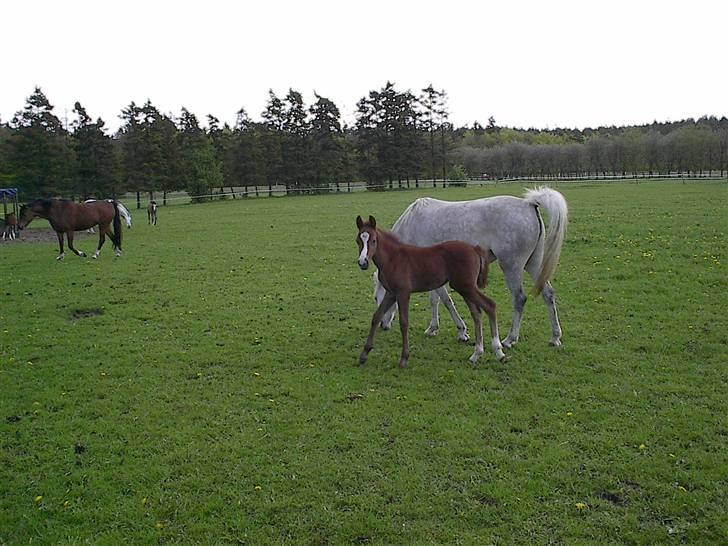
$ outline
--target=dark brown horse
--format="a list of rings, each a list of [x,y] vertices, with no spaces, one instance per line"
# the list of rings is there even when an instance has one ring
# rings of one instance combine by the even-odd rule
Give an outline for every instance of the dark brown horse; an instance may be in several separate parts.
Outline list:
[[[5,218],[2,233],[2,239],[5,240],[7,236],[11,240],[16,239],[18,228],[18,222],[15,213],[11,213],[7,214]]]
[[[19,229],[24,229],[34,218],[39,217],[47,219],[57,234],[59,243],[59,253],[58,260],[62,260],[65,256],[63,238],[65,232],[68,242],[68,246],[77,256],[85,257],[85,253],[76,249],[73,244],[74,232],[80,230],[85,230],[95,226],[99,227],[99,244],[92,258],[97,258],[104,243],[106,234],[112,240],[117,256],[121,256],[122,231],[121,226],[120,205],[114,201],[107,201],[103,200],[80,203],[65,199],[47,199],[41,198],[23,206],[20,211]]]
[[[399,363],[400,368],[406,366],[409,357],[408,324],[409,297],[412,292],[426,292],[439,288],[447,283],[465,299],[474,321],[476,337],[475,350],[469,360],[474,364],[484,351],[481,317],[481,311],[485,311],[489,318],[492,348],[497,358],[503,362],[505,357],[498,333],[495,302],[480,291],[487,284],[488,263],[493,258],[490,251],[459,241],[449,241],[429,247],[418,247],[402,243],[390,232],[376,228],[376,219],[370,215],[367,223],[359,215],[355,221],[359,231],[356,239],[360,252],[358,263],[361,269],[367,269],[371,260],[378,267],[379,281],[386,290],[384,298],[373,315],[368,337],[359,359],[360,364],[364,364],[373,346],[374,335],[383,315],[394,303],[398,304],[400,312],[400,325],[403,346]]]

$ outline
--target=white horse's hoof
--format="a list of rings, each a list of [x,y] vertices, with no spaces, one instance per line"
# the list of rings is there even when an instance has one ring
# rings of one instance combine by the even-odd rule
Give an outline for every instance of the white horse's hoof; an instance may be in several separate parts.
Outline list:
[[[513,340],[509,338],[506,338],[501,342],[503,347],[509,349],[513,347],[518,341],[519,340]]]
[[[549,345],[553,347],[558,347],[562,345],[562,342],[557,338],[550,340]]]
[[[59,254],[61,255],[57,256],[56,260],[60,261],[64,260],[65,255],[63,254]]]
[[[425,335],[429,337],[433,337],[437,335],[439,328],[437,327],[429,326],[424,332]]]
[[[458,332],[457,337],[458,341],[464,342],[468,342],[470,339],[470,337],[465,330]]]

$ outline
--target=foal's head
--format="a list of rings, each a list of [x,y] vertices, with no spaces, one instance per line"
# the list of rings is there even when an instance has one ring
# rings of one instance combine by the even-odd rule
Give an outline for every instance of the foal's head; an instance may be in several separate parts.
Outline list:
[[[376,221],[374,217],[370,215],[368,222],[364,222],[359,215],[356,219],[356,224],[359,231],[357,235],[356,240],[360,252],[358,260],[358,264],[362,270],[366,270],[369,266],[369,262],[376,252],[378,243],[378,235],[376,227]]]

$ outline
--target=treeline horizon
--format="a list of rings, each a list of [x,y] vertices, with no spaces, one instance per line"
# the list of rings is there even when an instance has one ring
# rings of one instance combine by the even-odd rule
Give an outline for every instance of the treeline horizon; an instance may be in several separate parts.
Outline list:
[[[369,189],[419,186],[424,179],[436,185],[471,178],[556,177],[686,173],[728,173],[728,118],[713,116],[649,124],[578,129],[518,129],[499,126],[492,116],[484,126],[476,121],[471,126],[455,127],[448,119],[446,92],[429,86],[416,94],[399,90],[389,81],[383,88],[369,92],[357,102],[356,121],[351,127],[342,123],[339,108],[329,99],[314,93],[314,103],[306,106],[300,92],[291,89],[281,98],[270,89],[267,105],[256,121],[241,107],[232,126],[208,114],[204,128],[196,116],[183,107],[178,117],[160,112],[148,99],[142,106],[132,102],[121,110],[122,125],[111,135],[100,117],[94,120],[78,101],[74,106],[75,119],[63,125],[41,88],[36,88],[12,119],[0,124],[0,186],[18,187],[24,199],[53,196],[80,198],[117,196],[130,192],[154,194],[185,190],[190,196],[208,196],[214,192],[246,194],[248,189],[270,193],[281,185],[289,194],[335,190],[350,182],[365,183]]]

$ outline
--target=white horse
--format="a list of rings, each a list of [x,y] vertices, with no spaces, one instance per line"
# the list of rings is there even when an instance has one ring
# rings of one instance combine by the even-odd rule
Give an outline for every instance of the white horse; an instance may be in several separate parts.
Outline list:
[[[126,207],[120,202],[116,202],[116,205],[121,217],[123,218],[128,229],[132,227],[132,218],[130,213]],[[96,233],[93,227],[87,230],[88,233]],[[97,199],[88,199],[83,202],[86,203],[93,202]],[[106,199],[107,202],[114,203],[114,199]]]
[[[492,250],[491,260],[497,260],[504,273],[506,284],[512,294],[513,313],[511,327],[507,336],[501,343],[508,349],[518,342],[523,310],[527,298],[522,285],[524,268],[535,281],[533,294],[541,293],[548,310],[552,329],[551,345],[560,346],[562,333],[557,312],[554,292],[550,280],[556,270],[566,230],[568,211],[567,204],[561,193],[546,187],[526,190],[523,198],[508,196],[499,196],[468,201],[450,202],[429,198],[419,198],[408,207],[395,223],[392,230],[403,242],[419,246],[429,246],[449,240],[460,240]],[[432,311],[431,322],[425,333],[430,336],[435,336],[439,328],[438,302],[443,301],[458,329],[458,339],[465,341],[469,339],[464,321],[457,312],[445,286],[429,294]],[[396,311],[396,304],[385,314],[380,326],[385,330],[390,328]],[[379,282],[375,271],[375,298],[380,304],[386,292]],[[545,208],[549,215],[549,230],[545,230],[539,207]]]

